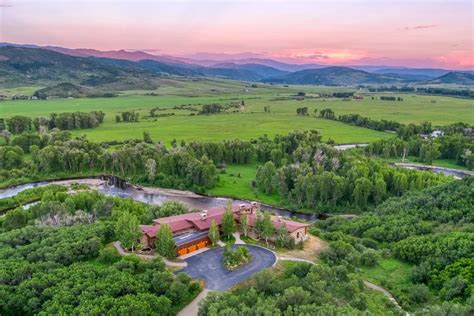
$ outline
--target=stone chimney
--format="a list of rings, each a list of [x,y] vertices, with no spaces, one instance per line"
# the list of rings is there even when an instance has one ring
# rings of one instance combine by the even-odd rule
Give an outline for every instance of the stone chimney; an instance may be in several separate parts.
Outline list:
[[[251,203],[251,213],[256,213],[258,209],[258,203],[254,201],[252,202]]]

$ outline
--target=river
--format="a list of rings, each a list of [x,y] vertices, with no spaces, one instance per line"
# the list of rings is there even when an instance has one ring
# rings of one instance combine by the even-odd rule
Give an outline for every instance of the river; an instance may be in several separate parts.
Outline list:
[[[15,196],[22,191],[36,187],[42,187],[50,184],[67,185],[74,183],[79,183],[87,185],[91,188],[98,190],[106,195],[124,198],[131,198],[137,201],[153,205],[160,205],[164,202],[169,201],[177,201],[186,205],[190,208],[200,210],[214,207],[227,205],[229,198],[204,196],[189,191],[135,186],[117,177],[111,176],[100,176],[74,179],[44,181],[20,185],[8,188],[0,191],[0,199]],[[286,209],[274,207],[269,205],[261,204],[261,209],[285,217],[294,217],[311,222],[319,218],[324,218],[324,215],[309,214],[291,211]],[[231,202],[235,204],[248,203],[249,201],[236,199]]]

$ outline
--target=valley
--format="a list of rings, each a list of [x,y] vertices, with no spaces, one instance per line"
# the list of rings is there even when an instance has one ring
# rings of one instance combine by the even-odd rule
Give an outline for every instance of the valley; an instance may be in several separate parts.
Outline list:
[[[471,73],[436,69],[329,67],[294,65],[253,58],[252,63],[231,61],[210,63],[122,51],[73,50],[58,47],[34,48],[0,46],[0,140],[0,292],[6,299],[0,301],[0,314],[111,314],[176,315],[185,311],[191,315],[284,314],[292,315],[363,314],[386,315],[470,315],[473,301],[472,276],[474,245],[472,229],[474,149],[472,130],[474,123]],[[421,165],[446,167],[463,170],[463,179],[450,170],[440,173],[415,169]]]

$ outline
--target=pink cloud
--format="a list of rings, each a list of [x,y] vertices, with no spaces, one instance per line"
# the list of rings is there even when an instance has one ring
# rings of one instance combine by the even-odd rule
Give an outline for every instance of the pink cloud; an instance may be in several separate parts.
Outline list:
[[[270,53],[271,57],[287,61],[304,63],[313,62],[324,64],[345,64],[352,63],[368,56],[367,52],[361,50],[347,49],[316,49],[318,50],[310,49],[288,49],[277,53],[271,54]]]
[[[424,25],[408,26],[403,29],[407,31],[412,30],[420,30],[434,28],[439,26],[435,24],[427,24],[429,25]]]
[[[474,69],[474,51],[468,51],[458,50],[456,51],[452,51],[446,54],[438,56],[432,59],[441,65],[458,69]]]

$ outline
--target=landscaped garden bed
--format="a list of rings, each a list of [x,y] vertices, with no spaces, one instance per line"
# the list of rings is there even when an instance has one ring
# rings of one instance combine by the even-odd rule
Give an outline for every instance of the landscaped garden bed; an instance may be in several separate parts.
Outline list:
[[[246,247],[241,246],[237,248],[233,249],[227,244],[224,248],[223,263],[225,268],[230,271],[233,271],[241,267],[252,260],[252,256]]]

